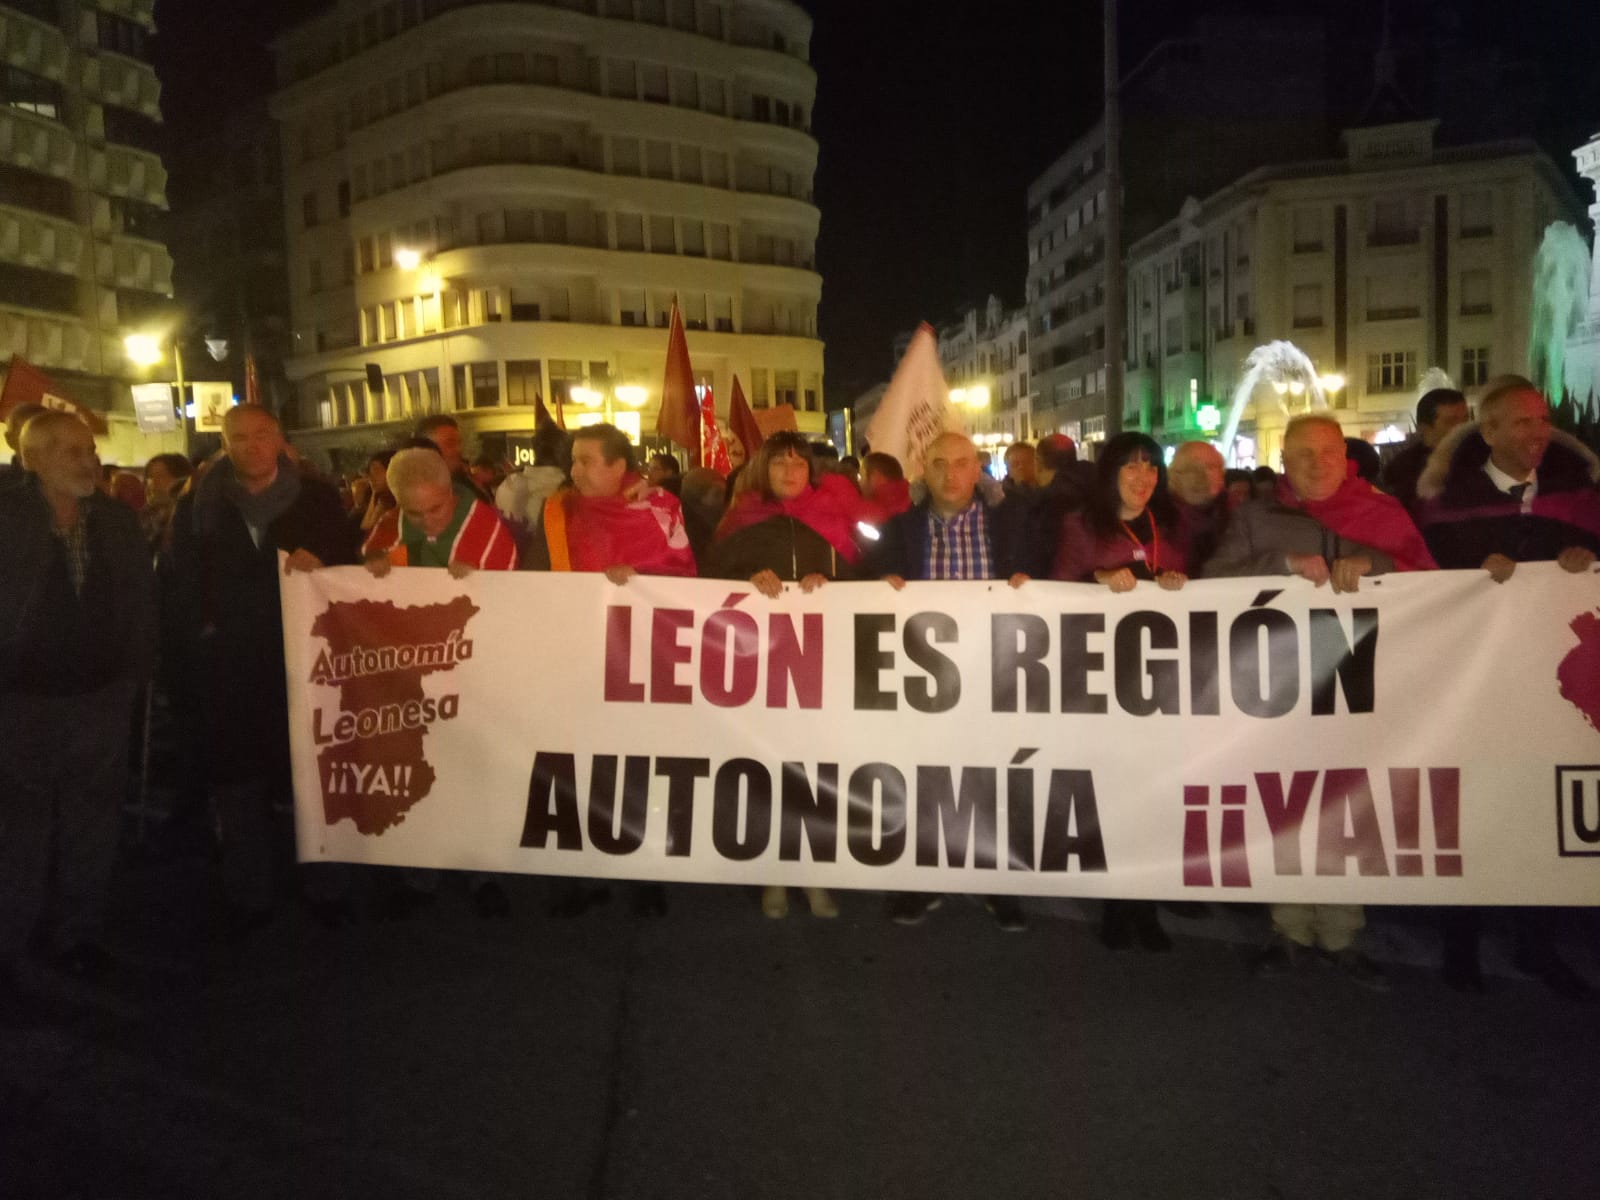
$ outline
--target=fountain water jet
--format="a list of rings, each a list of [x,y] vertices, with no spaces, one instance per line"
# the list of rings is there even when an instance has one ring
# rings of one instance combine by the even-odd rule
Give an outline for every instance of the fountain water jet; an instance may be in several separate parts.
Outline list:
[[[1588,245],[1577,229],[1567,222],[1553,222],[1546,228],[1534,261],[1528,356],[1529,375],[1553,406],[1559,404],[1564,394],[1569,393],[1580,408],[1586,407],[1590,396],[1597,389],[1597,366],[1587,355],[1568,356],[1568,343],[1584,325],[1589,304],[1590,260]]]
[[[1250,402],[1257,387],[1264,384],[1282,384],[1288,387],[1301,386],[1296,398],[1303,397],[1307,410],[1328,408],[1316,369],[1307,355],[1291,342],[1279,340],[1254,348],[1244,362],[1245,371],[1234,391],[1221,438],[1218,445],[1226,461],[1232,465],[1234,444],[1244,409]],[[1280,393],[1279,406],[1287,413],[1289,392]]]

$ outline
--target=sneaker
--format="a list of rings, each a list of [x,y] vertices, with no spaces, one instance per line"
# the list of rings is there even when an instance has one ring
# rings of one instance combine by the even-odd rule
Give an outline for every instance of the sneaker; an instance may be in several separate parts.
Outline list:
[[[782,919],[787,916],[789,907],[788,903],[787,886],[769,885],[763,888],[761,898],[761,909],[765,916],[772,919]]]
[[[1595,995],[1590,985],[1556,954],[1552,952],[1542,959],[1535,959],[1519,954],[1514,961],[1518,970],[1539,980],[1554,994],[1570,1000],[1586,1000]]]
[[[1311,949],[1279,934],[1274,934],[1271,940],[1255,954],[1251,962],[1251,972],[1258,976],[1274,976],[1286,974],[1299,969],[1310,961],[1314,953]]]
[[[832,919],[839,917],[839,908],[829,892],[825,889],[817,887],[808,887],[803,889],[812,916],[823,919]]]
[[[483,880],[472,888],[472,898],[477,915],[484,920],[508,918],[512,912],[508,896],[501,884],[493,880]]]
[[[634,916],[665,916],[668,908],[666,890],[662,883],[640,883],[633,885],[631,899],[631,910]]]
[[[1378,992],[1390,991],[1390,984],[1385,972],[1372,960],[1353,946],[1329,954],[1331,962],[1357,985]]]
[[[921,893],[895,893],[890,897],[887,907],[888,916],[895,923],[909,926],[921,923],[928,913],[938,907],[942,902],[942,897]]]
[[[985,898],[985,906],[994,918],[996,925],[1001,931],[1016,932],[1026,931],[1028,925],[1019,901],[1015,896],[993,896]]]

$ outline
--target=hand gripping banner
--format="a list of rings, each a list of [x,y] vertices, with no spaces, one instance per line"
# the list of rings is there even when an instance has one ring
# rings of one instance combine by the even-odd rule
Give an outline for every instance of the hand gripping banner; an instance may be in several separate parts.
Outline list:
[[[1536,563],[1497,586],[1481,572],[1419,573],[1364,581],[1360,593],[1336,596],[1297,579],[1196,580],[1175,594],[1142,585],[1126,596],[1079,584],[833,584],[768,600],[743,583],[637,577],[620,587],[598,575],[397,571],[380,581],[356,567],[293,574],[282,581],[299,852],[303,860],[680,881],[1078,896],[1423,904],[1600,904],[1600,578]]]

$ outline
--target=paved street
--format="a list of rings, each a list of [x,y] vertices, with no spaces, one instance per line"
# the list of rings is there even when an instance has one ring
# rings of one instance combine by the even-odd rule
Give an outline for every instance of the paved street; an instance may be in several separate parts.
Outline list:
[[[797,912],[781,924],[762,917],[749,891],[676,887],[666,918],[634,918],[623,895],[576,921],[542,917],[543,881],[514,881],[512,921],[480,922],[457,886],[414,920],[328,930],[290,914],[238,950],[212,928],[204,860],[183,854],[132,861],[119,875],[112,941],[128,958],[117,978],[90,986],[35,969],[29,980],[56,1012],[40,1029],[0,1031],[0,1197],[615,1197],[666,1198],[849,1197],[1593,1197],[1600,1186],[1600,1006],[1562,1002],[1527,980],[1497,974],[1487,997],[1469,1001],[1404,961],[1432,951],[1420,914],[1383,920],[1374,945],[1394,966],[1391,994],[1363,992],[1330,968],[1278,980],[1251,980],[1241,962],[1259,916],[1167,921],[1178,943],[1171,955],[1108,955],[1072,903],[1031,905],[1031,931],[1003,935],[977,904],[954,896],[918,929],[889,925],[877,895],[843,895],[843,918],[830,924]],[[1589,977],[1598,978],[1593,925],[1574,925],[1568,947]]]

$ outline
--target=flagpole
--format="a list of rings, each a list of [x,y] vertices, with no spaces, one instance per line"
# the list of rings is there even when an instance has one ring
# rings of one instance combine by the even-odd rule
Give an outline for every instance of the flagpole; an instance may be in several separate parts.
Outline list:
[[[1104,0],[1104,105],[1106,193],[1104,275],[1105,394],[1105,431],[1108,438],[1122,432],[1123,410],[1123,377],[1124,283],[1122,271],[1122,179],[1120,160],[1121,125],[1119,91],[1120,81],[1117,20],[1117,0]]]

